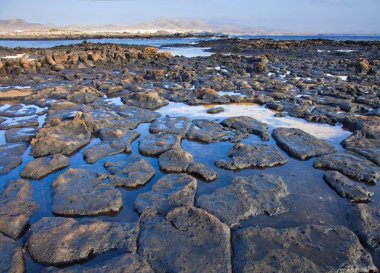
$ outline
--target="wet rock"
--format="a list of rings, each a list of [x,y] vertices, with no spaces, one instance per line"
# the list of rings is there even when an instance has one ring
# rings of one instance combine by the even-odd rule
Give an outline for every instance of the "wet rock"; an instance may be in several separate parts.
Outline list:
[[[41,179],[46,176],[52,173],[67,167],[70,163],[69,158],[63,155],[57,154],[56,155],[43,157],[35,159],[27,164],[21,174],[21,177],[28,178],[36,180]]]
[[[105,213],[118,213],[123,205],[121,192],[115,188],[110,182],[108,176],[81,169],[70,169],[58,177],[52,184],[53,192],[53,200],[52,209],[55,214],[67,216],[88,215],[95,215]]]
[[[7,143],[30,143],[30,142],[36,135],[36,129],[34,128],[14,128],[7,130],[7,131],[5,135]]]
[[[150,132],[154,134],[159,133],[163,133],[180,135],[184,135],[187,131],[189,128],[190,122],[189,118],[183,117],[171,117],[167,116],[156,120],[150,125],[149,130]]]
[[[139,255],[133,254],[124,254],[91,266],[83,265],[77,265],[69,267],[62,269],[51,267],[44,271],[46,273],[120,273],[124,272],[143,273],[152,273],[154,272],[146,260]]]
[[[342,226],[332,226],[313,225],[292,228],[278,229],[268,228],[249,228],[238,230],[233,235],[233,272],[333,272],[376,272],[377,270],[370,255],[361,245],[358,239],[354,233],[348,229]]]
[[[167,105],[169,102],[159,96],[158,92],[154,91],[147,91],[143,92],[133,92],[127,95],[122,97],[122,102],[127,105],[136,106],[141,108],[150,109],[156,109],[163,106]]]
[[[224,112],[224,108],[222,107],[213,107],[215,108],[211,108],[207,110],[207,113],[210,114],[215,114],[219,113]]]
[[[22,252],[22,248],[18,246],[16,242],[0,233],[0,272],[22,273],[25,271],[23,255]]]
[[[40,100],[47,100],[51,99],[55,100],[66,99],[69,94],[69,93],[65,88],[59,86],[43,89],[32,95],[31,95],[24,99],[24,102],[30,104],[36,104],[34,103]]]
[[[293,128],[278,128],[273,130],[272,136],[273,136],[279,146],[290,155],[299,159],[304,160],[309,158],[331,153],[336,151],[334,147],[330,145],[327,141],[319,139],[299,129]]]
[[[234,148],[229,151],[228,156],[232,158],[231,160],[217,160],[216,164],[218,167],[232,170],[249,168],[254,167],[258,167],[263,168],[272,167],[285,164],[289,161],[274,147],[269,145],[261,144],[248,145],[240,143],[236,143],[233,147]]]
[[[221,125],[225,126],[225,127],[234,129],[252,134],[258,135],[262,140],[267,140],[269,139],[269,135],[267,131],[268,127],[268,125],[264,123],[262,123],[251,117],[245,116],[240,116],[238,117],[234,117],[228,118],[222,121]]]
[[[10,91],[6,91],[0,92],[0,101],[3,100],[8,100],[21,99],[26,97],[33,93],[32,92],[31,90],[8,90]]]
[[[184,206],[193,206],[196,191],[197,183],[196,179],[191,176],[184,174],[169,174],[158,180],[150,192],[142,193],[137,196],[135,203],[135,209],[140,213],[149,208],[156,208],[160,213],[164,214],[174,208]]]
[[[39,115],[43,114],[45,111],[45,109],[38,109],[34,106],[27,106],[23,104],[15,104],[17,105],[12,105],[4,109],[0,110],[0,116],[7,117],[16,118],[14,117],[19,117],[19,118],[28,116]]]
[[[170,150],[169,150],[159,156],[158,162],[161,170],[168,172],[186,172],[191,162],[192,163],[193,162],[193,158],[191,154],[179,148],[175,148]]]
[[[125,252],[136,252],[136,236],[133,224],[123,224],[115,222],[106,222],[94,219],[76,220],[72,218],[56,217],[46,217],[31,226],[27,242],[27,248],[29,253],[34,260],[39,263],[51,265],[61,265],[84,261],[94,256],[113,249],[121,249]]]
[[[112,140],[107,140],[95,145],[84,151],[83,156],[87,163],[91,164],[94,163],[100,159],[107,156],[116,154],[124,152],[129,153],[131,152],[131,146],[132,142],[139,138],[141,134],[136,131],[129,131],[118,138],[110,139]]]
[[[352,202],[368,202],[373,195],[373,193],[360,186],[354,181],[336,171],[329,171],[324,174],[324,180],[342,197],[347,199]]]
[[[218,178],[218,173],[211,169],[200,163],[195,163],[193,162],[188,166],[187,171],[189,173],[198,176],[203,179],[207,181],[212,181]]]
[[[125,187],[131,189],[139,187],[144,185],[149,182],[151,178],[155,175],[155,171],[153,167],[145,160],[135,156],[129,156],[127,160],[114,162],[105,162],[104,166],[108,172],[112,174],[110,177],[111,182],[116,186],[121,187]]]
[[[136,122],[137,124],[144,123],[148,123],[152,122],[161,116],[159,113],[150,110],[128,105],[121,105],[123,106],[119,106],[113,107],[114,111],[120,116],[125,118],[129,121],[132,122]]]
[[[141,140],[139,142],[139,146],[138,148],[140,153],[150,156],[158,156],[172,148],[176,147],[180,144],[181,138],[181,136],[170,134],[161,133],[157,134],[150,134],[145,137]]]
[[[32,189],[30,183],[26,180],[20,179],[15,181],[8,183],[4,190],[0,195],[0,231],[6,235],[14,239],[20,236],[28,224],[29,218],[33,215],[37,208],[36,204],[32,199]]]
[[[229,228],[218,220],[217,218],[200,209],[192,207],[182,207],[170,211],[166,217],[160,215],[152,211],[148,211],[141,216],[139,223],[140,227],[140,231],[138,243],[138,253],[146,258],[155,272],[216,272],[220,273],[227,272],[232,272],[231,267],[230,232]]]
[[[26,145],[22,144],[2,144],[4,145],[0,145],[0,175],[3,175],[8,173],[22,163],[22,159],[21,157],[23,153],[24,153],[26,149]]]
[[[363,58],[359,58],[356,62],[355,65],[355,70],[357,73],[361,73],[366,74],[370,71],[370,66],[368,60]]]
[[[260,174],[245,177],[239,176],[234,178],[231,185],[221,188],[210,194],[204,194],[198,197],[196,202],[197,206],[204,209],[217,217],[223,222],[231,226],[238,225],[240,221],[250,217],[264,214],[271,215],[275,215],[280,214],[286,211],[285,207],[283,206],[282,201],[288,194],[287,187],[281,177],[267,174]]]
[[[94,102],[98,100],[104,96],[104,94],[96,89],[92,87],[83,87],[78,90],[67,96],[67,100],[79,104],[89,104]]]
[[[224,127],[220,124],[216,122],[203,119],[193,120],[186,136],[188,140],[191,140],[206,143],[211,143],[231,140],[229,141],[234,142],[246,136],[244,133],[242,134],[236,131],[230,130]]]
[[[360,131],[356,131],[356,132],[351,135],[351,136],[347,138],[342,142],[342,146],[346,149],[354,152],[365,157],[369,160],[377,164],[378,165],[380,165],[380,139],[370,139],[365,137]]]
[[[380,170],[378,166],[362,157],[355,154],[351,152],[339,152],[326,155],[319,158],[314,162],[313,167],[337,171],[347,176],[357,180],[369,183],[376,183],[380,177]]]
[[[75,119],[75,120],[67,122],[62,123],[52,127],[44,128],[40,129],[35,139],[33,139],[31,143],[32,147],[31,150],[31,155],[38,157],[49,155],[58,154],[71,155],[76,151],[89,143],[91,139],[91,132],[87,128],[86,124],[81,119]]]
[[[199,88],[194,91],[194,97],[195,97],[194,101],[188,101],[192,104],[197,104],[216,103],[228,103],[230,100],[228,98],[220,96],[218,92],[211,88]]]
[[[0,124],[0,130],[6,130],[14,128],[19,128],[32,127],[34,128],[39,126],[38,117],[36,116],[27,116],[25,117],[9,118],[5,121],[1,123]]]

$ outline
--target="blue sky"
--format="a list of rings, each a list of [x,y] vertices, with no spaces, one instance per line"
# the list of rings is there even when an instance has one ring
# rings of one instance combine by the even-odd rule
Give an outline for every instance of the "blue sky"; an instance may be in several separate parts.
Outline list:
[[[95,25],[110,24],[125,25],[139,23],[150,22],[161,19],[192,20],[200,20],[213,23],[225,23],[250,27],[279,31],[309,32],[320,33],[380,33],[380,0],[228,0],[98,0],[0,0],[0,19],[7,19],[18,18],[37,23],[51,23],[57,25]]]

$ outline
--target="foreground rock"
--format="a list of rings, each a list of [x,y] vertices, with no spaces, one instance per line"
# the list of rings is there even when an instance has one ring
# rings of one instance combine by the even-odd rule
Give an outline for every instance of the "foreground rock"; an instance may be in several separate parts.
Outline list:
[[[321,168],[331,170],[335,170],[347,176],[357,180],[369,183],[376,183],[380,177],[380,170],[378,166],[362,157],[355,154],[351,152],[338,152],[336,153],[329,154],[321,157],[316,160],[313,165],[316,168]]]
[[[113,258],[93,266],[77,265],[69,267],[62,269],[51,267],[43,272],[50,273],[56,272],[63,273],[120,273],[124,272],[143,273],[152,273],[154,272],[146,260],[139,255],[133,254],[124,254],[124,255]]]
[[[57,154],[70,155],[76,151],[89,143],[91,139],[91,132],[87,129],[86,125],[83,121],[79,119],[75,119],[75,120],[67,122],[62,123],[52,127],[44,128],[40,129],[35,139],[33,139],[31,143],[32,147],[31,150],[31,155],[38,157]]]
[[[84,261],[94,256],[113,249],[121,249],[126,252],[136,252],[136,236],[133,224],[124,224],[113,222],[105,222],[93,219],[83,220],[76,220],[71,218],[55,217],[46,217],[31,226],[27,243],[27,248],[29,253],[34,260],[39,263],[51,265],[61,265]]]
[[[25,271],[24,262],[22,251],[22,248],[18,246],[16,242],[0,233],[0,271],[3,272],[22,273]]]
[[[36,116],[25,116],[27,117],[10,118],[0,123],[0,130],[6,130],[14,128],[35,128],[39,126],[38,117]]]
[[[122,97],[122,102],[127,105],[141,107],[139,108],[152,109],[156,109],[163,106],[167,105],[169,102],[159,96],[158,92],[154,91],[148,91],[144,92],[133,92],[127,95]]]
[[[118,137],[110,140],[106,140],[99,143],[84,151],[83,156],[87,163],[91,164],[94,163],[100,159],[107,156],[116,154],[124,152],[129,153],[131,152],[131,146],[132,142],[139,138],[141,134],[136,131],[129,131],[128,133],[122,134]]]
[[[162,215],[174,208],[184,206],[193,206],[196,192],[197,184],[196,179],[191,176],[184,174],[169,174],[158,180],[150,192],[142,193],[137,196],[135,203],[135,209],[140,213],[149,208],[151,209],[156,208]]]
[[[30,142],[36,135],[36,129],[34,128],[13,128],[8,130],[7,130],[5,135],[7,143],[30,143]]]
[[[151,178],[155,175],[155,171],[153,167],[145,160],[135,156],[129,156],[127,160],[114,162],[105,162],[104,166],[111,175],[109,180],[116,186],[121,187],[125,187],[128,189],[132,189],[140,187],[144,185],[149,182]]]
[[[234,178],[231,185],[221,188],[210,194],[203,194],[198,197],[196,202],[197,206],[202,208],[219,218],[223,222],[231,226],[238,225],[240,221],[250,217],[264,214],[271,215],[281,214],[286,211],[282,201],[288,194],[287,187],[281,177],[267,174],[261,174],[244,177],[240,176]]]
[[[241,116],[237,117],[234,117],[228,118],[222,121],[221,123],[223,126],[252,134],[257,135],[263,140],[267,140],[269,139],[269,135],[267,129],[268,129],[268,125],[264,123],[262,123],[255,119],[251,117],[245,116]]]
[[[327,141],[319,139],[299,129],[293,128],[278,128],[273,130],[273,136],[279,146],[290,155],[298,159],[305,160],[309,158],[318,156],[330,153],[336,151],[334,147],[330,145]]]
[[[345,227],[339,226],[331,226],[313,225],[293,228],[280,229],[264,228],[250,228],[239,230],[233,234],[233,272],[327,272],[378,272],[369,253],[363,248],[355,234]]]
[[[351,135],[351,136],[347,138],[342,142],[342,146],[346,149],[354,152],[365,157],[369,160],[377,164],[378,165],[380,165],[380,139],[370,139],[365,137],[360,131],[356,131],[356,132]]]
[[[22,159],[21,157],[23,153],[24,153],[26,149],[26,145],[22,144],[2,144],[4,145],[0,145],[0,175],[3,175],[8,173],[22,163]]]
[[[179,135],[184,135],[187,131],[189,128],[190,122],[189,118],[183,117],[169,117],[167,116],[156,120],[150,125],[149,130],[152,133],[163,133]]]
[[[217,167],[233,170],[249,168],[254,167],[258,167],[263,168],[272,167],[285,164],[289,161],[274,147],[269,145],[262,144],[248,145],[240,143],[236,143],[227,155],[233,159],[228,161],[224,160],[217,160],[216,163]]]
[[[150,134],[145,137],[141,140],[139,142],[139,152],[143,154],[143,155],[154,156],[158,156],[172,148],[179,146],[181,140],[181,136],[171,134],[159,133],[157,134]]]
[[[342,197],[347,199],[352,202],[368,202],[374,193],[369,191],[364,188],[360,186],[354,181],[345,176],[338,172],[334,171],[329,171],[324,174],[324,180]]]
[[[21,177],[26,178],[37,180],[41,179],[52,173],[67,167],[70,163],[69,158],[63,155],[57,154],[56,155],[43,157],[35,159],[28,163],[25,167],[21,174]]]
[[[169,212],[166,217],[162,216],[151,210],[146,212],[141,216],[139,221],[140,229],[138,244],[138,252],[146,258],[155,272],[207,272],[214,273],[232,272],[231,267],[230,229],[215,217],[200,209],[192,207],[183,207],[177,208]]]
[[[20,179],[15,181],[8,184],[0,195],[0,231],[6,235],[14,239],[20,236],[25,229],[29,222],[29,218],[33,215],[37,208],[36,203],[32,199],[32,188],[30,184],[27,180]]]
[[[95,215],[103,213],[114,213],[119,212],[123,204],[121,192],[115,188],[110,182],[107,176],[81,169],[70,169],[58,177],[52,184],[53,192],[53,200],[52,209],[55,214],[68,216],[87,215]]]

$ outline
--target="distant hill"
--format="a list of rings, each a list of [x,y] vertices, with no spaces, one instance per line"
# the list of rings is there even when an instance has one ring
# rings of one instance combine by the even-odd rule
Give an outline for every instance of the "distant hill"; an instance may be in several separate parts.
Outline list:
[[[0,32],[11,32],[16,31],[35,30],[43,30],[51,28],[49,26],[41,24],[31,23],[21,19],[12,19],[8,20],[0,20]]]

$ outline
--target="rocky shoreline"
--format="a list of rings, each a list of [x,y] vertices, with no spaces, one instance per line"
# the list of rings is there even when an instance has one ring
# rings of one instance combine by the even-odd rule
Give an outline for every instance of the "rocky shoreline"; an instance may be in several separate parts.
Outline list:
[[[380,42],[342,42],[323,40],[289,41],[228,39],[202,42],[191,46],[208,47],[214,54],[209,57],[182,58],[152,47],[85,43],[48,49],[0,48],[0,271],[9,272],[320,272],[378,272],[380,261],[378,241],[380,236],[380,191],[376,184],[380,179]],[[310,125],[339,129],[339,145],[329,137],[308,129]],[[269,123],[239,109],[254,109],[259,106],[272,114],[274,122]],[[203,111],[207,118],[199,119],[183,114],[181,106],[190,111]],[[304,128],[296,128],[286,121],[300,121]],[[238,115],[224,116],[230,106]],[[165,109],[172,109],[176,115],[164,116]]]

